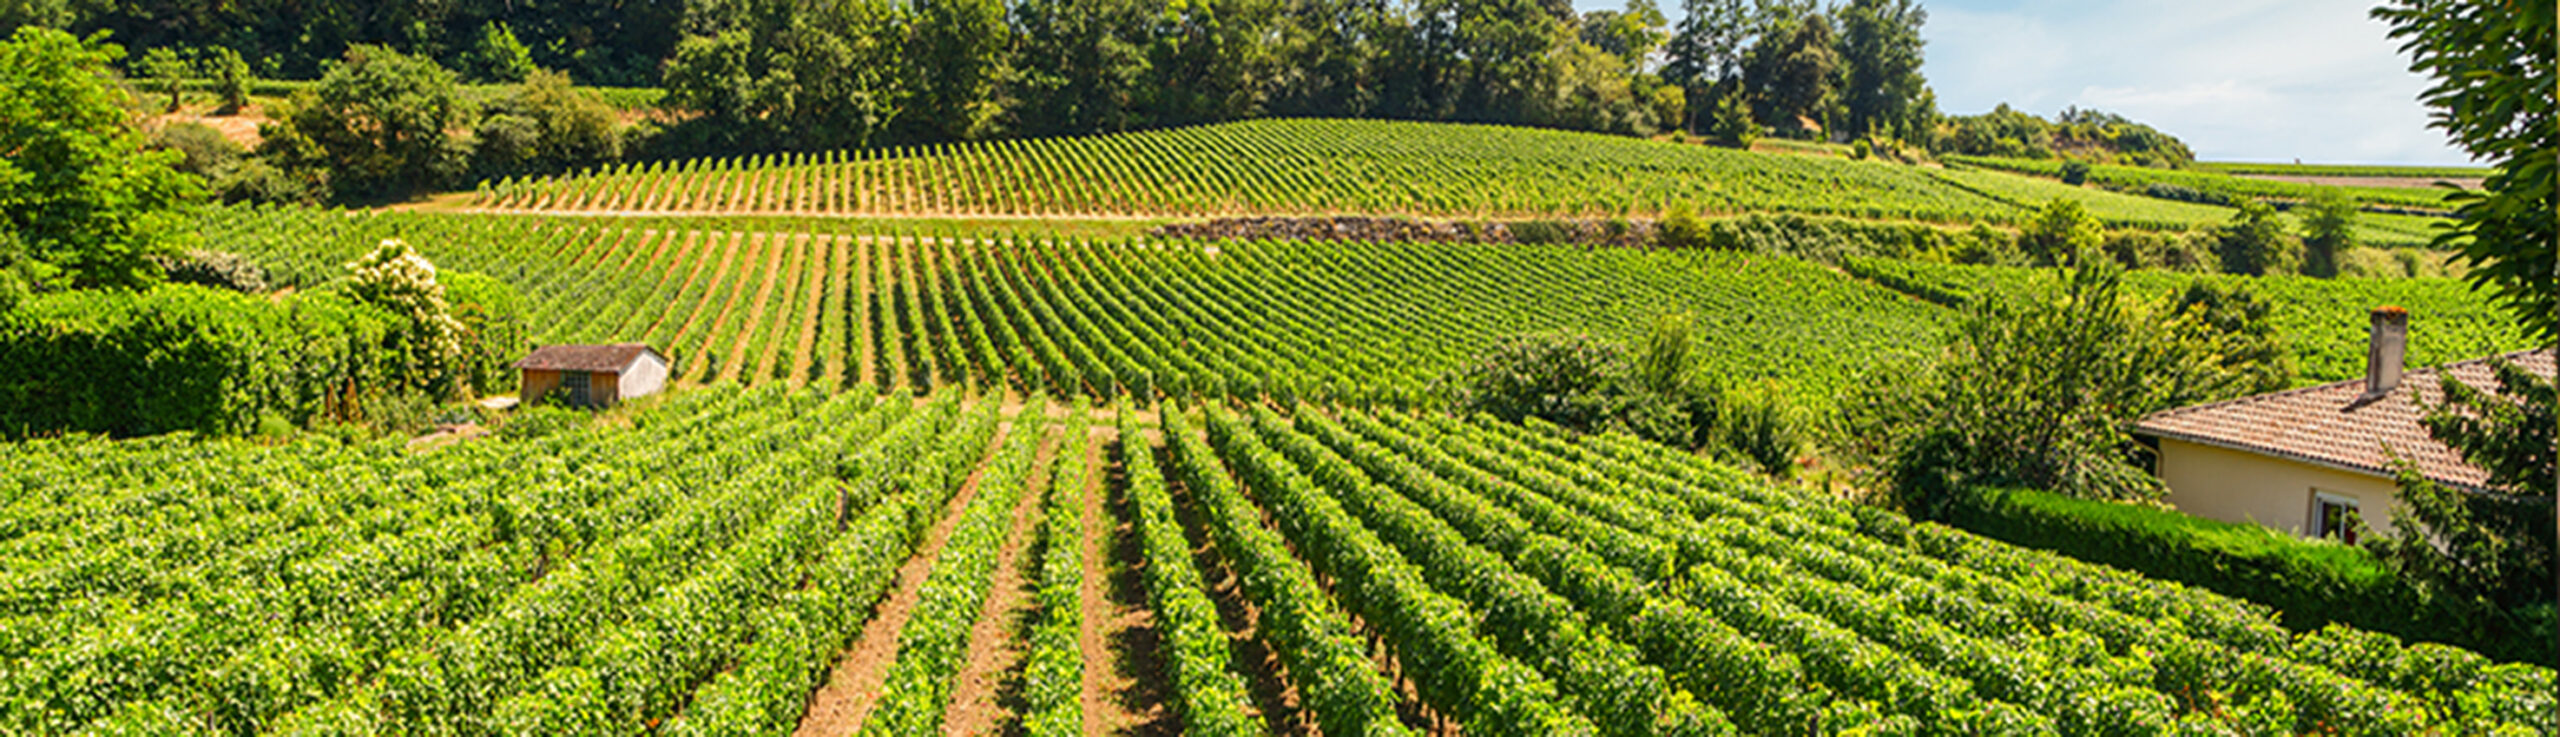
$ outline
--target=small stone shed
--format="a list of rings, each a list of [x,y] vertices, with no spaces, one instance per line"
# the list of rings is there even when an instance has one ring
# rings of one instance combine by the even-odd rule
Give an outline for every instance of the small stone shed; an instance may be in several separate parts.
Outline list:
[[[541,347],[514,365],[522,372],[519,396],[529,404],[557,391],[571,404],[588,407],[609,407],[623,400],[653,394],[664,389],[671,363],[666,356],[641,343],[623,343],[610,345],[554,345]]]

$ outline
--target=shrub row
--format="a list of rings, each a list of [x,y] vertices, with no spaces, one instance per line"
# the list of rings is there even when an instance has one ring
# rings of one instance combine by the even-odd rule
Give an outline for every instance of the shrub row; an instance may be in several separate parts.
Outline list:
[[[2201,519],[2172,511],[2072,498],[2035,490],[1997,489],[1966,495],[1949,521],[1956,526],[2012,544],[2058,552],[2080,559],[2205,588],[2274,608],[2286,629],[2307,633],[2335,623],[2416,640],[2442,641],[2504,660],[2522,659],[2548,643],[2540,638],[2499,637],[2448,624],[2475,620],[2456,602],[2431,598],[2407,583],[2362,549],[2333,542],[2305,540],[2258,526]]]

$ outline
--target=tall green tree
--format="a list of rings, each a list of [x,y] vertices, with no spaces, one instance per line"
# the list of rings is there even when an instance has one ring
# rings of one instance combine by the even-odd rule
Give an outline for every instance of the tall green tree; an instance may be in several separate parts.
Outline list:
[[[181,106],[181,95],[186,81],[196,76],[196,66],[186,53],[178,49],[167,47],[158,47],[147,50],[135,69],[138,75],[149,83],[151,89],[168,97],[167,111],[176,112]]]
[[[1878,136],[1920,141],[1935,113],[1921,70],[1925,42],[1919,33],[1928,13],[1914,0],[1851,0],[1839,12],[1842,76],[1840,95],[1845,118],[1842,123],[1850,137]]]
[[[1168,125],[1226,121],[1255,116],[1262,113],[1278,61],[1280,0],[1203,0],[1165,5],[1148,34],[1148,74],[1143,89],[1149,125]]]
[[[2360,208],[2354,200],[2335,188],[2322,188],[2303,211],[2301,219],[2305,232],[2304,243],[2303,274],[2326,279],[2337,276],[2340,268],[2339,257],[2354,246],[2353,235]]]
[[[2143,452],[2130,434],[2133,421],[2154,411],[2233,396],[2246,378],[2214,359],[2226,353],[2226,335],[2200,322],[2191,311],[2162,314],[2122,293],[2120,270],[2106,259],[2088,259],[2068,274],[2060,300],[2041,295],[2001,295],[1975,302],[1936,362],[1872,381],[1846,404],[1842,434],[1850,451],[1880,468],[1899,504],[1916,517],[1936,517],[1974,487],[2018,484],[2084,498],[2135,499],[2154,497],[2164,489],[2134,463]]]
[[[121,49],[97,37],[84,41],[62,31],[29,26],[19,28],[0,48],[0,153],[0,243],[0,283],[0,291],[59,288],[141,288],[161,279],[154,257],[175,254],[183,231],[180,212],[203,196],[197,180],[173,168],[183,153],[150,150],[125,108],[131,97],[109,78],[109,65],[122,55]]]
[[[292,166],[324,172],[330,189],[339,197],[360,199],[405,196],[443,186],[463,173],[468,153],[450,133],[467,122],[466,104],[460,97],[456,76],[433,60],[378,46],[355,46],[314,87],[295,94],[269,142]]]
[[[2269,204],[2254,199],[2242,201],[2232,220],[2221,228],[2219,248],[2223,271],[2254,276],[2295,272],[2301,264],[2302,245],[2287,229],[2281,216]]]
[[[1014,108],[1008,110],[1013,128],[1031,135],[1078,135],[1128,130],[1136,125],[1136,101],[1149,64],[1141,44],[1148,17],[1140,0],[1023,0],[1012,7],[1011,20],[1018,43],[1011,66],[1016,72]]]
[[[2393,0],[2373,11],[2412,58],[2411,69],[2437,80],[2420,98],[2432,109],[2432,125],[2447,132],[2459,147],[2496,167],[2478,193],[2456,193],[2458,226],[2438,238],[2438,247],[2457,247],[2471,266],[2473,284],[2489,290],[2516,315],[2529,336],[2560,347],[2560,180],[2560,116],[2560,4],[2550,0]],[[2554,477],[2551,429],[2560,413],[2560,391],[2522,392],[2524,417],[2540,416],[2537,423],[2504,425],[2546,433],[2528,442],[2464,444],[2461,432],[2437,434],[2499,477],[2502,488],[2532,499],[2547,511],[2552,527],[2517,518],[2507,526],[2528,525],[2554,533],[2535,545],[2542,575],[2553,577],[2553,588],[2537,596],[2517,581],[2517,596],[2546,600],[2560,590],[2560,480]],[[2504,556],[2489,546],[2454,544],[2448,556]],[[2545,617],[2544,625],[2560,653],[2560,617]],[[2506,473],[2505,469],[2544,468],[2540,477]],[[2537,565],[2516,568],[2517,577]]]
[[[2455,194],[2460,225],[2439,237],[2438,246],[2457,248],[2472,265],[2471,280],[2494,294],[2518,315],[2529,333],[2547,343],[2560,344],[2560,212],[2560,164],[2560,119],[2554,119],[2560,93],[2560,23],[2553,0],[2393,0],[2373,11],[2412,57],[2411,70],[2438,80],[2420,98],[2432,110],[2432,125],[2445,131],[2465,152],[2496,167],[2477,193]]]
[[[1828,125],[1825,114],[1832,103],[1839,65],[1837,34],[1830,17],[1814,11],[1797,16],[1791,10],[1776,12],[1767,18],[1759,40],[1751,48],[1744,61],[1743,80],[1753,102],[1755,118],[1784,130],[1798,129],[1802,120],[1818,125]]]
[[[689,131],[701,147],[717,150],[819,150],[859,148],[875,144],[903,113],[910,93],[898,62],[903,30],[901,14],[884,0],[745,0],[739,4],[688,16],[689,33],[666,65],[664,82],[670,103],[705,115]]]
[[[1270,96],[1270,111],[1281,116],[1360,117],[1376,112],[1385,86],[1382,78],[1395,40],[1407,30],[1402,18],[1389,8],[1385,0],[1289,0],[1281,26],[1281,58]]]
[[[902,58],[908,65],[911,113],[901,118],[915,140],[976,140],[993,135],[1003,111],[998,84],[1007,77],[1008,54],[1014,43],[1001,0],[930,0],[916,4]]]

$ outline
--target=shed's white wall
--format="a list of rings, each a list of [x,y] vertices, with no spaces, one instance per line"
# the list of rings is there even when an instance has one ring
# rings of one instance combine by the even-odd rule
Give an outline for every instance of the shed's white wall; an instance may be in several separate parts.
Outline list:
[[[621,373],[619,381],[619,398],[627,399],[650,395],[662,390],[669,373],[669,366],[655,352],[644,352]]]

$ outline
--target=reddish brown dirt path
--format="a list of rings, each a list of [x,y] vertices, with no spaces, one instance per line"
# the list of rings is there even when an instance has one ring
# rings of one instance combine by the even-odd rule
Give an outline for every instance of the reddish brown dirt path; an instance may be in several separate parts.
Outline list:
[[[899,570],[889,596],[876,605],[857,642],[840,657],[827,682],[812,696],[794,737],[835,737],[852,733],[876,706],[890,666],[894,663],[898,644],[897,635],[911,617],[919,601],[923,584],[968,502],[974,498],[985,473],[983,467],[974,470],[942,510],[935,525],[928,529],[916,551]],[[981,458],[1001,446],[1009,432],[1000,429],[981,453]]]
[[[740,317],[735,337],[722,353],[720,371],[715,380],[721,382],[736,382],[756,360],[749,353],[756,335],[766,327],[768,311],[776,288],[784,279],[782,271],[790,246],[784,242],[788,236],[780,234],[758,236],[763,248],[763,266],[753,277],[756,295]],[[711,334],[715,339],[720,333],[719,327],[729,324],[725,315],[723,321],[716,324]]]
[[[854,371],[846,377],[858,383],[873,381],[877,375],[873,322],[877,319],[873,315],[874,286],[872,277],[878,244],[870,239],[857,239],[854,245],[852,257],[855,289],[849,291],[849,303],[855,315],[854,324],[859,332],[848,336],[849,344],[856,352]]]
[[[684,311],[681,320],[665,344],[669,350],[681,350],[680,341],[699,320],[705,304],[710,302],[717,287],[735,256],[744,238],[724,236],[720,234],[705,234],[694,256],[693,266],[686,280],[673,295],[679,298],[699,285],[703,288],[701,294],[692,305],[669,305]],[[653,325],[649,334],[654,335],[666,324],[666,317],[662,317],[658,324]],[[689,358],[682,356],[670,356],[679,361]]]
[[[1063,445],[1063,437],[1044,437],[1035,459],[1031,478],[1013,513],[1012,529],[999,556],[994,580],[971,633],[968,660],[955,675],[951,701],[944,716],[945,735],[982,735],[1018,721],[1022,666],[1028,654],[1023,630],[1036,606],[1036,578],[1026,567],[1036,567],[1036,558],[1029,554],[1039,533],[1041,502],[1053,475],[1055,454]],[[1033,417],[1028,423],[1018,417],[1013,426],[1017,432],[1027,430],[1053,435],[1045,417]]]
[[[706,295],[706,302],[718,301],[708,314],[708,321],[700,321],[704,314],[697,311],[697,321],[688,325],[688,330],[680,331],[677,339],[670,342],[678,351],[691,353],[691,357],[677,356],[676,360],[684,363],[680,379],[685,386],[705,384],[702,375],[708,355],[721,346],[715,345],[720,329],[735,311],[754,276],[751,271],[764,254],[767,244],[761,234],[753,236],[739,234],[732,237],[740,244],[732,247],[730,258],[724,260],[720,274],[709,286],[713,293]],[[722,356],[723,365],[735,359],[730,356]],[[697,335],[689,329],[696,326],[702,329]],[[687,346],[697,340],[699,346]]]
[[[802,308],[806,302],[801,293],[806,281],[806,273],[811,271],[808,262],[812,246],[810,236],[804,233],[789,236],[788,261],[770,278],[780,291],[777,314],[768,319],[761,317],[749,324],[762,338],[763,347],[756,358],[753,371],[745,373],[743,378],[750,383],[761,382],[774,377],[777,362],[785,355],[784,348],[800,343],[796,336],[802,326],[809,322]]]
[[[1174,494],[1175,515],[1192,545],[1194,562],[1202,575],[1207,594],[1217,610],[1229,640],[1231,663],[1240,670],[1267,732],[1278,735],[1319,735],[1310,713],[1305,712],[1302,698],[1285,677],[1285,667],[1275,650],[1259,637],[1259,611],[1242,592],[1240,576],[1227,566],[1215,546],[1188,490],[1170,475],[1166,479],[1169,491]]]
[[[823,323],[827,319],[826,296],[831,276],[840,260],[836,239],[828,236],[815,236],[809,242],[809,264],[804,273],[803,295],[805,303],[802,308],[800,330],[792,354],[792,362],[788,371],[789,385],[796,388],[807,383],[817,359],[814,352]]]
[[[669,237],[667,241],[673,249],[673,254],[661,254],[665,260],[656,261],[663,265],[658,284],[652,287],[651,296],[664,292],[670,300],[682,293],[683,289],[699,276],[705,257],[706,237],[698,231],[684,234],[682,238]],[[646,339],[656,334],[674,310],[663,306],[648,316],[648,324],[632,337],[636,340]],[[680,270],[684,274],[682,282],[673,283],[674,291],[666,291],[670,281],[676,278]]]
[[[1097,418],[1088,459],[1095,483],[1084,495],[1082,629],[1078,636],[1085,674],[1081,698],[1085,735],[1175,735],[1181,730],[1169,700],[1170,692],[1160,639],[1145,591],[1142,570],[1143,549],[1129,515],[1114,513],[1128,508],[1122,466],[1106,464],[1104,449],[1121,438],[1115,425]],[[1133,452],[1153,452],[1140,436]]]

